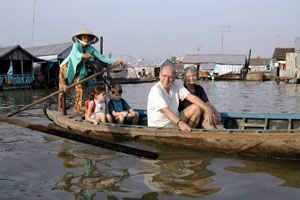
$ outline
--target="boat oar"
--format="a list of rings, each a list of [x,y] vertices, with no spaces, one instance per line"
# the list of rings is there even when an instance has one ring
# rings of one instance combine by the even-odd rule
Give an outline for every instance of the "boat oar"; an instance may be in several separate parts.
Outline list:
[[[71,132],[71,131],[64,130],[56,128],[32,123],[20,120],[14,118],[10,118],[2,115],[0,115],[0,121],[26,128],[38,131],[57,136],[69,139],[75,141],[100,147],[124,153],[131,155],[135,155],[135,156],[153,159],[157,159],[159,155],[156,153],[131,147],[126,146],[103,140],[102,140],[95,138],[91,138]]]
[[[99,70],[95,64],[93,63],[88,59],[87,61],[86,59],[86,61],[92,68],[95,72],[99,72]],[[102,81],[103,81],[106,86],[107,84],[108,89],[111,90],[111,86],[107,80],[101,75],[99,76]]]
[[[15,112],[8,115],[8,117],[10,117],[16,114],[33,106],[54,96],[57,95],[62,92],[65,92],[65,90],[61,89],[51,94],[36,101],[20,109]],[[116,67],[117,66],[113,66],[109,67],[88,77],[67,87],[66,86],[66,90],[70,89],[74,87],[79,84],[86,82],[86,81],[96,77],[103,74],[104,73]]]

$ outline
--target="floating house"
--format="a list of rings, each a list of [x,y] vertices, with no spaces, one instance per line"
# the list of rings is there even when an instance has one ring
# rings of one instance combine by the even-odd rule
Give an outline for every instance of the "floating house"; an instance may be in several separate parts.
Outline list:
[[[141,78],[144,77],[150,77],[148,78],[158,77],[160,70],[160,68],[163,63],[159,59],[156,59],[152,60],[138,60],[128,63],[129,68],[128,71],[128,76],[131,77]]]
[[[286,54],[286,67],[285,74],[286,78],[295,78],[300,79],[300,37],[296,37],[298,38],[295,38],[295,52],[287,53]]]
[[[70,53],[72,49],[73,42],[68,42],[64,43],[56,44],[49,45],[39,46],[27,48],[25,49],[33,55],[39,58],[44,60],[44,62],[40,62],[36,64],[35,63],[34,69],[35,67],[35,73],[38,74],[39,79],[44,82],[47,87],[53,87],[58,86],[58,78],[60,66],[60,64]]]
[[[277,76],[282,78],[286,78],[290,76],[294,78],[295,70],[287,70],[286,65],[286,57],[287,53],[293,53],[295,52],[295,48],[293,47],[276,47],[274,51],[272,59],[273,59],[273,70],[272,74],[273,76]]]
[[[201,72],[206,72],[212,74],[220,75],[233,74],[240,74],[241,68],[245,65],[246,55],[224,54],[193,54],[195,55],[189,54],[191,55],[186,55],[183,62],[185,66],[190,65],[196,65],[201,75]]]
[[[0,48],[0,89],[14,89],[27,88],[31,88],[35,80],[33,67],[34,63],[38,62],[42,62],[43,60],[36,57],[26,50],[19,45],[15,45],[17,46],[13,46]]]
[[[249,69],[250,67],[250,72],[270,72],[272,67],[272,65],[270,64],[272,64],[271,60],[273,59],[269,58],[263,58],[257,57],[259,58],[250,58]]]

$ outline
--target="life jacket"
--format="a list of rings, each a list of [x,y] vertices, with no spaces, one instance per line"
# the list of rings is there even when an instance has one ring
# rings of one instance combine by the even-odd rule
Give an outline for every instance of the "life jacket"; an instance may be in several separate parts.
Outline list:
[[[85,101],[85,107],[86,107],[85,111],[85,115],[88,115],[88,111],[89,105],[90,102],[93,101],[93,105],[91,115],[90,113],[90,118],[92,116],[95,111],[96,107],[96,104],[94,99],[92,100],[89,100]]]
[[[91,117],[95,111],[96,107],[96,103],[94,98],[93,100],[87,100],[85,102],[85,107],[86,107],[85,111],[85,115],[89,114],[88,113],[89,103],[92,101],[93,101],[93,105],[92,110],[90,116]],[[107,103],[107,102],[106,98],[105,101],[104,100],[105,103],[105,107]]]

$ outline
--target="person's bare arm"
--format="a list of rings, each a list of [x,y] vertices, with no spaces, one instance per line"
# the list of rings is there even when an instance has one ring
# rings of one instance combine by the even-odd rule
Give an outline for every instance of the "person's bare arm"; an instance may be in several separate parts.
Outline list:
[[[112,115],[115,117],[117,117],[121,115],[123,115],[125,118],[128,114],[128,112],[126,111],[120,112],[112,111]]]
[[[85,116],[86,120],[90,121],[91,122],[96,125],[97,123],[98,125],[98,121],[94,119],[93,119],[90,117],[92,112],[92,106],[89,106],[88,109],[88,111],[86,115]]]
[[[170,109],[166,108],[162,108],[161,111],[166,115],[168,119],[178,126],[180,130],[185,131],[191,131],[191,128],[183,121],[181,121],[179,117],[173,113]]]
[[[211,126],[213,122],[213,112],[212,110],[206,103],[196,96],[192,94],[188,94],[186,97],[186,99],[192,103],[197,105],[204,110],[204,119],[208,121]]]

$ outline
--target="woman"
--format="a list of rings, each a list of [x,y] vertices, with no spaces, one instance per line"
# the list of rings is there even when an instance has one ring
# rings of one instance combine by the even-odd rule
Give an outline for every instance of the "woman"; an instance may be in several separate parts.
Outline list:
[[[60,66],[59,77],[59,90],[66,88],[67,84],[72,84],[73,82],[77,82],[83,79],[87,75],[87,71],[85,65],[85,61],[90,58],[95,57],[104,62],[113,65],[121,65],[124,63],[121,61],[116,61],[112,59],[106,57],[94,48],[91,44],[98,42],[98,37],[91,32],[85,29],[79,32],[72,37],[74,43],[71,52],[67,58],[62,62]],[[76,95],[74,112],[79,113],[83,113],[82,108],[81,110],[82,104],[83,88],[82,84],[78,84],[75,88],[76,88]],[[62,92],[58,96],[58,111],[63,111],[62,104]]]
[[[200,121],[202,128],[211,129],[220,129],[224,128],[221,122],[221,117],[219,113],[214,106],[210,103],[206,94],[202,86],[196,84],[197,78],[197,68],[194,66],[189,66],[184,69],[184,75],[183,77],[184,81],[184,85],[189,91],[189,92],[198,97],[203,101],[204,101],[209,108],[213,111],[213,124],[211,125],[205,121],[204,120]],[[192,104],[192,103],[187,100],[185,100],[180,102],[179,107],[179,112],[183,111],[186,108]],[[204,110],[200,108],[202,112],[204,112]],[[202,116],[205,115],[205,113],[203,113]]]

